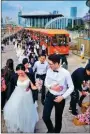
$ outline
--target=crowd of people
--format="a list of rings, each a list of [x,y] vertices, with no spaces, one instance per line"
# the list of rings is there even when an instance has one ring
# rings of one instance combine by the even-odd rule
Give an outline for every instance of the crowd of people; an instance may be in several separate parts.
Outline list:
[[[71,98],[69,110],[74,116],[78,115],[78,112],[76,108],[76,104],[78,103],[80,107],[82,106],[82,102],[85,97],[89,94],[90,90],[90,62],[88,62],[85,68],[79,68],[74,71],[71,75],[67,69],[68,69],[68,65],[67,58],[58,54],[52,54],[48,56],[44,48],[39,46],[39,40],[36,41],[31,38],[29,31],[24,30],[19,32],[15,35],[11,41],[14,46],[15,52],[16,50],[16,55],[18,59],[17,63],[16,70],[14,70],[14,62],[11,58],[7,60],[6,65],[1,71],[1,107],[8,132],[35,132],[35,128],[36,124],[39,120],[39,117],[37,108],[39,104],[38,103],[38,93],[41,93],[41,102],[43,106],[43,110],[42,117],[45,124],[48,130],[47,133],[60,133],[62,126],[62,116],[65,105],[66,98],[71,95]],[[51,116],[51,113],[54,106],[55,106],[55,126],[53,126],[50,116]],[[87,117],[90,124],[90,116],[87,116]],[[79,97],[79,92],[81,93],[81,97]]]

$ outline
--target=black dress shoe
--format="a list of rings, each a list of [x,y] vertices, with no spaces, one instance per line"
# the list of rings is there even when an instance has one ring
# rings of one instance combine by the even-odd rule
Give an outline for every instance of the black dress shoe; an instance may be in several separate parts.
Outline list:
[[[45,101],[41,101],[42,105],[46,104],[45,103]]]
[[[78,114],[77,110],[76,112],[72,112],[73,115],[77,116]]]
[[[82,103],[80,102],[78,102],[78,104],[81,108],[82,107]]]
[[[54,128],[53,130],[47,131],[47,133],[55,133],[55,132]]]
[[[72,112],[72,108],[70,106],[69,108],[69,112]]]
[[[72,108],[70,106],[69,108],[69,112],[72,112]],[[78,109],[75,110],[78,112]]]
[[[56,133],[53,131],[47,131],[47,133]]]

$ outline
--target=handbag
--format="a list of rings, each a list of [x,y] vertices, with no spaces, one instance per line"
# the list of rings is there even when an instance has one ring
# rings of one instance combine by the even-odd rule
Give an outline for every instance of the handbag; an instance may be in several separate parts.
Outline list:
[[[6,83],[4,77],[2,77],[1,80],[1,92],[6,91],[7,88]]]

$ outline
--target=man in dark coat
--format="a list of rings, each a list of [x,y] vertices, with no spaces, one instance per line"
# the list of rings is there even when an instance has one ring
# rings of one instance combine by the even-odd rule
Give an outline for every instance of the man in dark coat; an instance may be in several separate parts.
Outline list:
[[[82,104],[83,99],[84,99],[87,94],[87,92],[85,91],[90,90],[90,86],[89,88],[90,84],[89,85],[90,80],[90,63],[88,63],[85,68],[79,68],[75,70],[72,74],[72,78],[74,86],[74,90],[71,95],[71,98],[69,111],[73,111],[72,112],[73,115],[77,115],[78,113],[76,108],[76,104],[79,102],[79,106],[83,105]],[[81,94],[82,94],[79,101],[79,99],[79,98],[79,90]]]

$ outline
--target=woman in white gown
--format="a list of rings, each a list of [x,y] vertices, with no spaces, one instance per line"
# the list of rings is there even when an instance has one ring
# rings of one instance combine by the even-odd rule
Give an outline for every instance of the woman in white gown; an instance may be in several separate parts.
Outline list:
[[[17,85],[16,85],[14,90],[10,97],[10,98],[7,102],[4,108],[4,117],[8,133],[9,132],[27,132],[31,133],[32,132],[33,134],[35,127],[35,126],[39,119],[38,115],[37,110],[33,101],[32,92],[33,91],[29,88],[29,84],[33,90],[36,90],[37,89],[36,86],[34,86],[30,79],[28,77],[25,72],[25,69],[23,65],[22,64],[18,64],[20,65],[17,65],[16,69],[18,76],[17,81]]]
[[[17,57],[19,58],[22,53],[23,53],[22,50],[21,44],[19,44],[17,48],[16,53]]]

